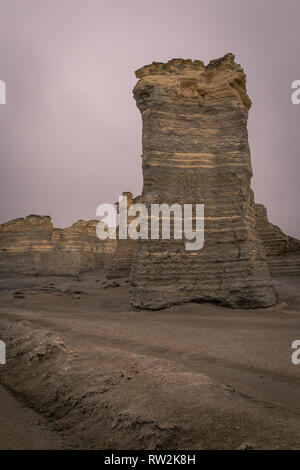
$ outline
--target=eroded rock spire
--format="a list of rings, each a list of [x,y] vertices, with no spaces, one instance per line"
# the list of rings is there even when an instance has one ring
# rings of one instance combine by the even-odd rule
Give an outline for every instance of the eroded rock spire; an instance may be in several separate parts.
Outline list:
[[[142,116],[143,128],[143,183],[142,202],[150,209],[151,203],[205,204],[205,246],[199,251],[187,251],[184,247],[184,240],[142,240],[138,244],[131,273],[131,302],[136,307],[156,309],[187,301],[214,301],[232,307],[267,307],[276,302],[263,247],[256,231],[254,204],[250,184],[252,173],[247,127],[247,118],[251,102],[246,91],[246,79],[242,67],[235,63],[233,54],[227,54],[223,58],[211,61],[206,67],[201,61],[174,59],[165,64],[154,63],[137,70],[136,75],[139,80],[134,89],[134,97]]]

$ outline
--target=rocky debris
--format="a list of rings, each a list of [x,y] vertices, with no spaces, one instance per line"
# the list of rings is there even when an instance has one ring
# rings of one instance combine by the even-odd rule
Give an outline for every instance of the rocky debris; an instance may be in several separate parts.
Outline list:
[[[119,287],[121,286],[118,282],[114,281],[115,282],[105,283],[102,285],[103,289],[112,288]]]
[[[25,296],[23,292],[15,292],[13,295],[14,298],[17,299],[25,299]]]
[[[109,279],[125,277],[129,276],[135,250],[136,249],[137,241],[130,238],[124,239],[120,239],[117,235],[117,247],[113,256],[110,264],[107,269],[106,276]],[[131,192],[123,192],[122,195],[127,197],[127,210],[134,204],[141,202],[141,195],[134,198]],[[134,217],[127,217],[127,228]],[[117,208],[118,207],[119,203],[116,203]]]
[[[290,236],[284,234],[282,230],[277,226],[268,221],[268,217],[267,210],[263,204],[255,204],[255,208],[257,225],[257,229],[262,240],[265,250],[267,256],[271,256],[282,255],[292,253],[300,253],[300,241]]]
[[[246,78],[241,66],[235,63],[233,54],[227,54],[223,58],[212,61],[206,66],[200,61],[174,59],[165,64],[154,63],[137,71],[136,75],[139,80],[134,89],[134,96],[142,116],[143,126],[143,183],[142,200],[149,210],[151,203],[205,204],[205,240],[203,249],[199,251],[187,251],[184,246],[185,240],[142,240],[137,245],[131,275],[130,295],[132,305],[139,308],[158,309],[189,301],[213,301],[231,307],[266,307],[276,303],[276,295],[270,278],[264,250],[256,229],[254,200],[250,186],[252,171],[247,129],[248,113],[251,103],[246,91]]]
[[[33,286],[35,287],[30,287],[26,288],[26,287],[21,291],[14,291],[13,293],[13,297],[16,298],[25,298],[25,293],[30,295],[33,294],[38,294],[36,293],[44,294],[63,293],[63,289],[57,288],[54,286],[43,286],[37,287],[39,286]],[[13,289],[4,289],[9,291]]]
[[[255,448],[251,443],[245,442],[246,443],[242,443],[237,449],[238,450],[254,450]]]
[[[25,298],[25,294],[29,296],[39,294],[55,294],[59,295],[68,294],[72,295],[75,298],[82,298],[82,296],[86,294],[86,291],[75,289],[71,287],[67,288],[60,288],[53,286],[30,286],[26,287],[22,290],[17,290],[17,291],[10,287],[5,287],[0,289],[1,291],[5,291],[10,292],[14,298]],[[117,283],[109,284],[108,287],[116,287],[120,285]]]
[[[12,220],[0,225],[0,271],[11,271],[24,274],[37,275],[78,275],[79,272],[91,270],[108,265],[116,247],[116,240],[110,240],[100,241],[96,234],[96,226],[98,221],[94,220],[88,221],[79,220],[70,227],[63,229],[53,227],[50,216],[43,216],[32,215],[25,218]],[[82,281],[77,276],[76,281]]]

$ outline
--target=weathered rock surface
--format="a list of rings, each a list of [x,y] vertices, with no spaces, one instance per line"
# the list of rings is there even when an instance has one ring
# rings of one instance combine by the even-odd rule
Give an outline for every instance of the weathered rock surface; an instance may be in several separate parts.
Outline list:
[[[270,269],[271,274],[282,274],[283,272],[289,275],[299,275],[300,269],[300,241],[283,233],[279,227],[271,223],[268,219],[267,211],[264,205],[256,203],[255,206],[256,220],[256,224],[259,235],[263,243],[267,257],[267,261]],[[108,268],[108,272],[107,277],[125,277],[129,276],[133,260],[135,250],[138,242],[133,240],[129,240],[131,246],[126,246],[126,240],[122,240],[121,246],[119,245],[113,256],[112,261]],[[141,202],[141,196],[136,196],[131,203]],[[127,192],[122,195],[129,195],[128,199],[132,198],[132,193]],[[298,257],[292,255],[299,255]]]
[[[295,277],[300,277],[300,253],[295,252],[287,254],[272,256],[268,256],[268,261],[270,272],[273,277],[277,276],[284,277],[282,276]]]
[[[300,241],[290,236],[284,234],[282,230],[277,226],[269,222],[268,218],[267,211],[264,205],[260,204],[255,204],[255,208],[257,224],[257,228],[260,236],[263,242],[266,254],[268,256],[282,255],[296,252],[300,253]]]
[[[88,221],[79,220],[71,226],[64,229],[54,228],[50,216],[42,216],[32,215],[25,218],[15,219],[0,225],[0,271],[11,271],[25,274],[60,275],[75,275],[80,272],[95,269],[109,264],[113,253],[116,247],[116,240],[100,241],[96,235],[96,226],[98,221],[94,220]]]
[[[125,277],[129,276],[133,260],[133,256],[137,245],[137,241],[130,238],[124,239],[120,239],[117,235],[117,247],[107,271],[106,276],[111,279],[114,278]],[[141,195],[134,198],[131,192],[123,192],[123,196],[127,196],[127,205],[129,210],[131,205],[141,202]],[[127,217],[127,227],[133,219],[133,217]],[[116,204],[118,208],[118,203],[116,203]]]
[[[205,204],[205,244],[201,251],[186,251],[182,240],[142,240],[138,244],[131,273],[131,302],[136,307],[157,309],[188,301],[214,301],[232,307],[265,307],[276,303],[276,297],[270,278],[264,250],[256,229],[254,201],[250,187],[252,172],[247,130],[247,118],[251,102],[247,95],[245,74],[239,64],[235,64],[233,54],[228,54],[222,58],[212,61],[206,66],[200,61],[173,59],[166,64],[154,63],[137,71],[136,75],[139,80],[134,89],[134,96],[142,116],[143,128],[143,172],[144,182],[142,196],[143,203],[149,208],[151,203]]]

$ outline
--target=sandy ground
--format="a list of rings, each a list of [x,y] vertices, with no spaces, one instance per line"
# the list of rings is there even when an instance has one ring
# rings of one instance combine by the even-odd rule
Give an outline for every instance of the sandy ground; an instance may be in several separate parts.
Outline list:
[[[275,281],[279,296],[279,303],[275,308],[250,310],[233,310],[209,304],[187,304],[156,312],[134,310],[128,303],[127,280],[117,280],[117,284],[106,281],[101,271],[83,274],[80,278],[32,277],[11,274],[0,277],[0,337],[7,343],[7,366],[0,365],[0,381],[7,389],[0,388],[1,410],[0,448],[57,448],[180,449],[235,449],[248,442],[254,448],[300,448],[300,367],[291,363],[291,343],[300,337],[300,277],[276,277]]]
[[[0,430],[0,449],[12,450],[16,449],[21,450],[25,450],[64,449],[69,447],[68,443],[62,439],[62,436],[57,433],[51,427],[45,418],[33,410],[27,407],[11,393],[0,386],[0,417],[1,421]]]

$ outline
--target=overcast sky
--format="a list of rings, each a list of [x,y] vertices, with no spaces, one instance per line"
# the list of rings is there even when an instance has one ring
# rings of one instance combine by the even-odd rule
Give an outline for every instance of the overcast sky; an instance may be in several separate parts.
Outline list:
[[[114,202],[125,189],[139,195],[142,187],[141,156],[141,119],[132,96],[132,89],[136,82],[134,71],[146,64],[178,57],[202,60],[206,63],[231,51],[247,73],[248,92],[253,104],[249,118],[249,134],[254,174],[252,182],[256,200],[265,204],[271,220],[292,235],[300,237],[299,184],[300,106],[291,103],[291,83],[300,78],[300,0],[20,0],[0,0],[0,78],[7,84],[7,105],[0,105],[0,222],[34,213],[51,216],[56,226],[67,226],[79,218],[94,219],[97,205],[104,202]]]

